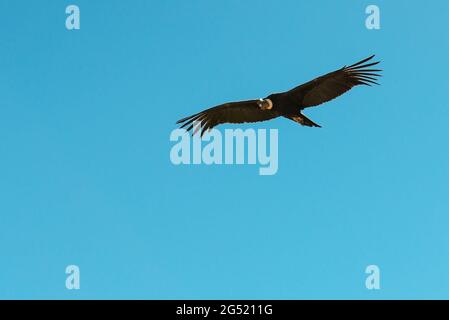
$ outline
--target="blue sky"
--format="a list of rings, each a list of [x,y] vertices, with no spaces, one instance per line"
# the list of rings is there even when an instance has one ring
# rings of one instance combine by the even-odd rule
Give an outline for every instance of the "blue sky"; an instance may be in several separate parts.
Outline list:
[[[0,1],[0,156],[0,298],[226,299],[297,299],[312,298],[335,299],[449,298],[449,226],[448,74],[449,39],[446,35],[449,4],[445,1],[412,2],[408,1],[146,1],[142,0],[10,1]],[[384,71],[380,87],[355,89],[329,104],[304,112],[324,128],[305,128],[283,118],[242,128],[279,128],[279,172],[273,176],[258,176],[255,166],[174,166],[170,161],[170,134],[177,119],[222,102],[263,97],[272,92],[283,91],[322,74],[376,53]],[[76,3],[81,9],[81,30],[69,31],[65,29],[65,6]],[[381,30],[365,29],[365,7],[371,3],[381,7]],[[381,289],[372,291],[365,289],[365,268],[372,263],[381,269]],[[72,263],[81,269],[81,290],[65,289],[65,268]]]

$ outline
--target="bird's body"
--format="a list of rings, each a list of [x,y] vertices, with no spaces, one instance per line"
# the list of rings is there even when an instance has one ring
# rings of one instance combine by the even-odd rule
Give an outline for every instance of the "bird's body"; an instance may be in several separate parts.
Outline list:
[[[199,130],[201,130],[201,135],[215,126],[224,123],[240,123],[265,121],[282,116],[305,126],[316,127],[321,127],[305,116],[301,111],[306,108],[316,106],[329,101],[341,95],[355,86],[360,85],[378,84],[374,81],[381,75],[374,73],[382,70],[366,68],[378,64],[378,62],[364,64],[375,56],[372,56],[348,67],[344,67],[296,87],[286,92],[271,94],[264,99],[260,99],[226,103],[221,105],[216,106],[180,120],[176,123],[182,123],[181,129],[186,127],[187,131],[193,130],[194,135]]]

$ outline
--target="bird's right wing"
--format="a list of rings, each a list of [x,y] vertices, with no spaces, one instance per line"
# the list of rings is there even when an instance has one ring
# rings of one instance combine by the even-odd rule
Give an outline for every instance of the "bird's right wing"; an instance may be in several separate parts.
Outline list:
[[[367,68],[378,64],[379,62],[366,63],[375,56],[371,56],[352,65],[347,66],[319,77],[313,80],[299,86],[285,93],[295,101],[303,108],[316,106],[329,101],[343,94],[355,86],[360,85],[365,85],[378,84],[376,81],[380,74],[376,73],[382,71],[378,69],[371,69]]]
[[[200,130],[202,135],[208,130],[219,124],[226,123],[237,123],[256,122],[268,120],[277,117],[277,113],[271,110],[262,110],[258,105],[259,100],[250,100],[244,101],[227,103],[210,108],[201,112],[177,121],[177,125],[182,123],[181,129],[187,127],[187,131],[194,129],[193,134]]]

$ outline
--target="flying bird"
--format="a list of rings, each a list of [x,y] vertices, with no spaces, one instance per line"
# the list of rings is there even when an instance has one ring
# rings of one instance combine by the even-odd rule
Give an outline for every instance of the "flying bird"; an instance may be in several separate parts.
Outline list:
[[[322,127],[305,116],[302,112],[305,108],[317,106],[330,101],[348,91],[352,88],[359,85],[365,85],[370,86],[374,84],[378,85],[377,80],[381,75],[375,72],[383,71],[379,69],[369,69],[380,62],[368,62],[375,56],[373,55],[367,58],[349,66],[345,66],[339,69],[314,79],[285,92],[271,94],[263,99],[259,99],[225,103],[203,111],[177,121],[177,124],[182,124],[180,128],[186,128],[187,132],[191,130],[193,135],[200,130],[201,136],[207,131],[220,124],[227,123],[241,123],[265,121],[282,116],[292,120],[304,126],[315,127]]]

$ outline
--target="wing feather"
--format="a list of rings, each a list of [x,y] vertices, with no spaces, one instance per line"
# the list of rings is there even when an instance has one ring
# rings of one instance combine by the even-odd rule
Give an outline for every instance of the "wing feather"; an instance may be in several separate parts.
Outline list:
[[[378,72],[383,71],[379,69],[369,69],[367,68],[378,64],[379,62],[366,63],[374,57],[373,55],[354,64],[347,67],[347,66],[317,78],[286,92],[293,100],[297,101],[302,109],[309,107],[316,106],[334,99],[348,91],[355,86],[360,85],[365,85],[370,86],[374,84],[378,85],[377,78],[382,76]]]
[[[187,131],[193,130],[193,134],[200,132],[202,136],[206,131],[211,129],[217,125],[225,123],[239,123],[256,122],[268,120],[277,117],[278,115],[275,111],[269,110],[261,110],[258,105],[258,100],[246,100],[248,101],[243,101],[227,103],[210,108],[201,112],[179,120],[176,124],[182,124],[180,128],[186,128]]]

